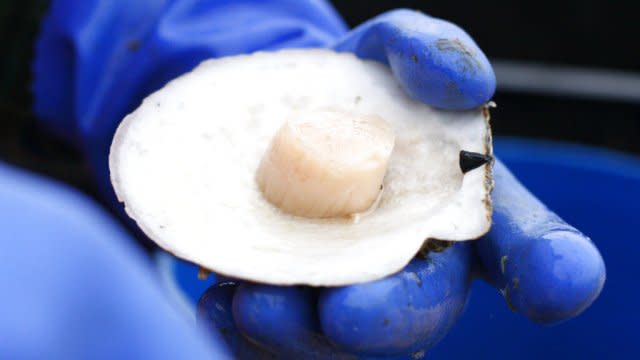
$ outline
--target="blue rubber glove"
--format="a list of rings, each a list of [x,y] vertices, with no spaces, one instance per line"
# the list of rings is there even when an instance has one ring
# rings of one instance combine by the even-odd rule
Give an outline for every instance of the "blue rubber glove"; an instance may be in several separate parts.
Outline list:
[[[413,97],[434,106],[452,109],[464,109],[481,105],[492,96],[495,85],[494,75],[486,58],[469,37],[455,25],[415,12],[403,10],[383,14],[346,35],[344,25],[328,5],[321,1],[212,1],[178,0],[161,3],[149,0],[132,3],[124,0],[105,2],[56,0],[38,43],[35,70],[36,109],[44,124],[61,136],[75,142],[86,155],[106,200],[114,199],[108,179],[107,154],[112,135],[121,118],[135,107],[145,95],[206,58],[267,49],[290,47],[329,46],[388,64],[404,89]],[[441,338],[455,321],[465,303],[475,251],[470,244],[459,244],[441,253],[431,253],[426,260],[417,259],[401,273],[378,282],[324,291],[294,288],[279,288],[244,284],[211,289],[202,301],[200,317],[225,330],[232,344],[247,343],[245,336],[264,349],[284,357],[324,357],[332,354],[419,355]],[[504,206],[503,218],[499,217],[501,197],[496,196],[496,231],[476,244],[490,278],[506,294],[514,307],[538,321],[557,321],[576,315],[597,296],[604,278],[602,259],[589,241],[577,232],[562,232],[559,242],[566,245],[569,260],[580,254],[575,268],[596,269],[576,287],[575,270],[560,276],[545,267],[556,262],[553,251],[527,250],[525,244],[547,244],[554,235],[543,232],[552,217],[543,208],[533,222],[526,212],[510,213],[508,209],[522,199],[525,209],[532,199],[518,195]],[[507,194],[520,188],[516,182],[497,182]],[[569,233],[579,240],[570,242],[564,240]],[[229,319],[231,307],[236,316]]]
[[[63,186],[7,166],[0,161],[0,307],[0,359],[7,359],[202,359],[231,359],[221,341],[206,338],[169,302],[150,264],[126,232],[110,217],[89,199]]]

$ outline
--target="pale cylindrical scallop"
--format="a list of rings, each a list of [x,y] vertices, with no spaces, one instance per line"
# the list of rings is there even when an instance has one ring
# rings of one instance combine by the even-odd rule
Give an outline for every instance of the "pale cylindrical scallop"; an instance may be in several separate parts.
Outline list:
[[[276,133],[257,170],[256,179],[260,189],[267,200],[284,212],[303,217],[318,218],[349,216],[367,211],[375,204],[383,188],[383,180],[394,143],[394,135],[392,130],[382,118],[376,115],[365,115],[335,110],[321,110],[317,111],[298,112],[289,118]]]

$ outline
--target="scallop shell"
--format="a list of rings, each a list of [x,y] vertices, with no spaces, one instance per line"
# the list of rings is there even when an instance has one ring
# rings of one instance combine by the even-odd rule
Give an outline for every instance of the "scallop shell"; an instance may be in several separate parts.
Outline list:
[[[491,155],[492,149],[487,107],[459,112],[438,110],[411,99],[401,88],[387,67],[376,62],[358,59],[353,54],[317,49],[265,52],[206,61],[191,72],[176,79],[145,99],[141,106],[122,121],[112,144],[110,158],[111,179],[117,195],[129,214],[146,234],[161,247],[179,257],[223,275],[269,284],[292,285],[337,286],[374,280],[396,272],[406,265],[429,238],[458,241],[478,238],[489,230],[491,222],[490,194],[492,183],[490,163],[463,174],[459,166],[459,154],[462,150]],[[333,107],[358,114],[378,114],[393,128],[396,140],[384,181],[384,190],[376,210],[358,219],[309,219],[285,214],[265,200],[256,185],[255,171],[273,135],[290,113]]]

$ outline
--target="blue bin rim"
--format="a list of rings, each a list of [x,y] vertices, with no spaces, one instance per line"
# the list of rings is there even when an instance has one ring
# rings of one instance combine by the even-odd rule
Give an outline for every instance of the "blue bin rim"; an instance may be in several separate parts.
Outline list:
[[[497,157],[508,162],[513,161],[528,163],[549,164],[564,167],[594,171],[628,178],[640,179],[640,156],[615,150],[568,142],[517,137],[503,137],[497,136],[494,142]]]

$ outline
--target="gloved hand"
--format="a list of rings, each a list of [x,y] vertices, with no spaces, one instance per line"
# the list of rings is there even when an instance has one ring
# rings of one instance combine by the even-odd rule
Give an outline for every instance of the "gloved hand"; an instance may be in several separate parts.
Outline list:
[[[58,360],[83,359],[231,359],[223,343],[203,336],[184,314],[178,312],[159,285],[151,265],[124,229],[103,210],[89,199],[61,185],[10,167],[0,162],[0,359],[37,359]]]
[[[117,208],[109,182],[107,161],[108,147],[117,124],[144,96],[206,58],[260,50],[293,47],[329,46],[388,64],[401,85],[412,97],[434,106],[452,109],[474,108],[486,102],[493,94],[496,79],[486,58],[467,34],[454,25],[416,12],[402,10],[383,14],[345,35],[345,27],[329,6],[321,1],[215,1],[175,0],[162,3],[150,0],[132,2],[121,0],[106,2],[61,0],[53,2],[53,9],[44,26],[35,64],[35,107],[43,122],[60,136],[77,142],[89,161],[103,194]],[[431,252],[426,259],[416,259],[399,274],[372,283],[332,289],[283,288],[245,284],[213,288],[202,298],[200,317],[223,330],[230,342],[255,359],[258,353],[297,358],[315,358],[372,354],[378,356],[419,356],[445,334],[460,313],[466,300],[472,269],[480,269],[503,293],[512,307],[539,322],[553,322],[575,316],[595,299],[604,282],[604,266],[600,255],[588,239],[558,219],[535,200],[498,164],[496,170],[494,230],[481,241],[456,245],[439,253]]]
[[[484,276],[502,292],[508,305],[536,322],[553,323],[576,316],[594,301],[604,284],[605,270],[601,256],[589,239],[548,210],[519,183],[501,163],[495,164],[494,224],[491,232],[480,241],[468,243],[458,243],[440,252],[430,251],[425,258],[417,257],[399,273],[378,281],[339,288],[314,289],[301,287],[277,287],[228,281],[212,287],[201,298],[197,309],[200,322],[220,331],[239,355],[251,350],[250,359],[258,352],[288,359],[360,358],[364,359],[385,358],[410,359],[422,358],[427,350],[445,336],[463,311],[471,281],[476,276]],[[494,93],[495,80],[490,64],[472,40],[455,25],[414,12],[399,10],[382,15],[362,25],[337,42],[335,48],[388,64],[401,85],[411,96],[434,106],[451,109],[466,109],[485,104]]]

